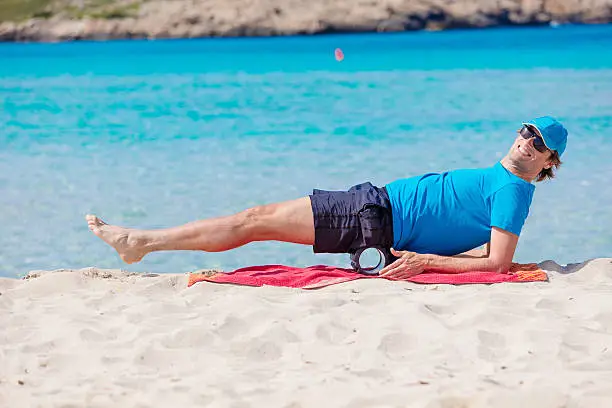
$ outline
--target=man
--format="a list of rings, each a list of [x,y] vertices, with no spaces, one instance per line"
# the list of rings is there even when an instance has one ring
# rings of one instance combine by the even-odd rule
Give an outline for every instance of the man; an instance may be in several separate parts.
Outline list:
[[[128,263],[138,262],[149,252],[169,250],[199,250],[211,252],[225,251],[256,241],[272,240],[311,245],[315,253],[347,253],[359,248],[375,246],[389,249],[397,259],[380,271],[380,275],[392,279],[405,279],[427,270],[448,273],[458,273],[470,271],[491,271],[507,273],[511,265],[521,230],[528,215],[535,187],[532,182],[555,177],[552,169],[561,166],[560,157],[566,149],[568,131],[556,119],[546,116],[524,123],[507,155],[490,168],[458,170],[397,180],[380,189],[368,183],[355,186],[348,191],[334,191],[314,190],[311,195],[290,201],[254,207],[230,216],[197,221],[176,227],[158,230],[138,230],[109,225],[93,215],[87,215],[88,227],[99,237],[116,249],[122,259]],[[486,251],[474,251],[486,243]]]

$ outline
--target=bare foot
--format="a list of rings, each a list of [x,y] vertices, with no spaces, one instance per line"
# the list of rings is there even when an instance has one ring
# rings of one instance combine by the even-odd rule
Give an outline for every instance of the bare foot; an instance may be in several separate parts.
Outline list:
[[[140,261],[148,252],[145,246],[146,240],[141,237],[133,230],[117,226],[108,225],[95,215],[86,215],[86,219],[90,230],[96,235],[116,250],[123,261],[129,264]]]

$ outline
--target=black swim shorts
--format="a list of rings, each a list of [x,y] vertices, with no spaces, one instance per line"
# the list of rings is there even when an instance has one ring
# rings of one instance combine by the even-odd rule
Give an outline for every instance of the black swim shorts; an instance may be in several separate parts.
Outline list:
[[[314,189],[310,196],[314,219],[315,235],[313,249],[314,253],[348,253],[361,247],[380,246],[386,248],[391,248],[393,244],[392,211],[390,201],[386,189],[377,187],[368,182],[351,187],[348,191],[330,191]]]

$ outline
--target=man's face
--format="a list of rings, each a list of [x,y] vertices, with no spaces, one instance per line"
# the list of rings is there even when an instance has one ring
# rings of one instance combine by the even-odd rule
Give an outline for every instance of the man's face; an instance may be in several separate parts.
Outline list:
[[[544,147],[540,147],[538,142],[535,137],[530,137],[529,133],[525,133],[529,138],[525,138],[521,135],[519,130],[516,138],[509,152],[509,156],[516,166],[526,172],[532,173],[534,172],[539,173],[542,169],[551,167],[550,159],[551,157],[551,151]],[[535,148],[537,143],[539,149]],[[544,150],[542,153],[540,150]]]

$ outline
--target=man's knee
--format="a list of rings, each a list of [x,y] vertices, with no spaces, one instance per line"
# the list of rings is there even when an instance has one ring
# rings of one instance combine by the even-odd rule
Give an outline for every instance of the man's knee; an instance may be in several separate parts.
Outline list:
[[[249,235],[254,240],[262,238],[262,236],[266,235],[266,227],[271,225],[270,219],[274,214],[274,204],[268,204],[266,205],[261,205],[250,208],[247,209],[238,214],[240,227],[244,229]]]
[[[310,204],[310,198],[307,197],[296,200],[271,204],[262,205],[250,208],[240,213],[240,223],[252,241],[253,240],[276,240],[299,243],[310,244],[314,241],[314,233],[313,216]]]

